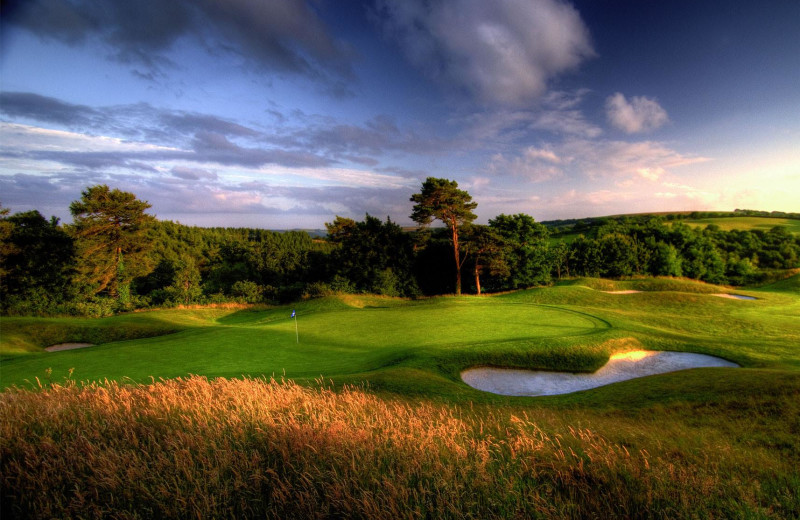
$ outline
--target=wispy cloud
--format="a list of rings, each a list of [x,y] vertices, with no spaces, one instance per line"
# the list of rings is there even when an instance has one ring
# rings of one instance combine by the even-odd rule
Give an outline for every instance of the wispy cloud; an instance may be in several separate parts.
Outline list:
[[[489,172],[496,175],[508,174],[526,179],[532,182],[542,182],[564,175],[561,166],[562,160],[552,150],[536,148],[532,146],[523,150],[522,153],[509,159],[501,154],[497,154],[492,157],[488,167]]]
[[[614,178],[639,177],[652,180],[656,180],[666,172],[685,166],[709,161],[709,158],[681,153],[660,142],[650,141],[633,142],[612,140],[567,140],[556,148],[559,153],[573,170],[591,178],[608,177]]]
[[[488,163],[487,170],[496,175],[509,174],[522,176],[534,181],[542,181],[566,175],[573,180],[606,178],[627,179],[634,178],[656,181],[667,172],[681,167],[708,161],[708,158],[683,154],[670,148],[662,143],[650,141],[633,142],[602,139],[571,139],[549,142],[539,146],[529,146],[513,155],[495,154]]]
[[[187,111],[160,109],[144,103],[104,107],[89,107],[31,93],[5,92],[0,95],[0,112],[9,119],[60,127],[67,130],[55,130],[18,124],[15,132],[9,126],[3,129],[7,149],[34,150],[41,158],[46,151],[51,157],[72,164],[101,167],[133,160],[139,161],[180,159],[252,167],[268,164],[296,167],[322,167],[351,163],[371,167],[377,166],[381,157],[388,153],[441,154],[455,145],[428,131],[421,132],[401,127],[392,117],[376,115],[362,124],[342,123],[333,118],[291,114],[281,117],[277,126],[267,128],[250,126],[214,115]],[[98,152],[129,152],[126,157],[116,160],[108,153],[102,157]],[[46,143],[45,138],[59,143],[57,149]],[[112,147],[101,147],[101,143],[113,143]]]

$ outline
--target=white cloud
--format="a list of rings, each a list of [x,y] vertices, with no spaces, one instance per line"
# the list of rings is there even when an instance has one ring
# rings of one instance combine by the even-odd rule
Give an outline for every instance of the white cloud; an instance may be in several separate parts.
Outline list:
[[[73,132],[49,129],[13,123],[0,122],[0,141],[3,149],[13,150],[17,152],[33,151],[48,152],[123,152],[127,153],[136,152],[174,152],[179,150],[175,148],[155,145],[147,143],[130,141],[112,137],[96,136]]]
[[[629,102],[622,93],[616,93],[606,99],[606,115],[613,126],[627,133],[638,133],[656,129],[667,123],[669,119],[665,110],[655,100],[644,97],[633,97]]]
[[[594,55],[588,30],[576,10],[569,4],[556,0],[444,0],[436,3],[419,0],[379,0],[377,11],[389,36],[399,41],[410,61],[444,83],[454,84],[457,89],[469,91],[485,102],[504,105],[524,105],[545,93],[550,78],[576,67],[585,59]]]

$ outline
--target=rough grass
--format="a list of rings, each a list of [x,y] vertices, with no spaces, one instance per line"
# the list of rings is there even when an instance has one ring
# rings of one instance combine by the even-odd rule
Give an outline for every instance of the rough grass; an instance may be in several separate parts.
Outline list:
[[[735,290],[730,287],[711,284],[686,278],[662,277],[637,277],[627,280],[614,280],[598,278],[585,278],[581,277],[563,281],[558,285],[567,286],[581,286],[601,291],[623,291],[627,290],[650,291],[665,291],[710,294]]]
[[[798,388],[775,388],[764,411],[765,397],[730,398],[715,409],[689,404],[620,416],[566,410],[560,413],[532,408],[484,408],[382,399],[359,389],[308,388],[262,379],[229,380],[194,377],[138,386],[117,384],[54,385],[37,392],[11,390],[0,395],[0,491],[3,517],[60,518],[253,517],[280,518],[790,518],[799,513],[796,443],[770,445],[768,431],[788,431],[798,426]],[[754,438],[738,439],[735,432],[745,424]],[[764,417],[770,422],[759,427],[757,419]]]

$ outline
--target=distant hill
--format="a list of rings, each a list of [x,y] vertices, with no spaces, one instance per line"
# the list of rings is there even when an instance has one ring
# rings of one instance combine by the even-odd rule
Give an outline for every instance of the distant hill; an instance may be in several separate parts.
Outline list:
[[[295,229],[283,230],[273,230],[271,231],[280,232],[292,231],[301,232],[305,232],[313,238],[325,238],[327,235],[327,231],[324,229],[307,229],[293,228]]]
[[[565,219],[540,222],[550,230],[552,237],[570,239],[582,234],[588,235],[594,229],[614,221],[646,221],[652,218],[660,218],[668,222],[675,222],[679,221],[693,227],[704,227],[710,225],[714,225],[725,231],[734,230],[761,230],[766,231],[776,226],[786,227],[789,232],[800,235],[800,213],[738,209],[731,212],[692,211],[682,212],[664,212],[625,214],[575,219]]]

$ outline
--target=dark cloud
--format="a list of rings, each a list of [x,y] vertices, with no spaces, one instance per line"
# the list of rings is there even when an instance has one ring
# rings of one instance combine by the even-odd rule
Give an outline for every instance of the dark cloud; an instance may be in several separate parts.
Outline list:
[[[240,146],[232,142],[225,136],[217,133],[203,131],[196,133],[192,145],[195,152],[195,160],[206,162],[213,162],[225,165],[237,165],[253,167],[258,167],[268,164],[274,164],[291,167],[319,167],[331,165],[332,161],[323,157],[305,152],[281,150],[277,149],[269,150],[258,148],[248,148]]]
[[[259,2],[248,0],[138,0],[134,2],[95,0],[8,0],[3,6],[3,22],[25,29],[44,39],[53,39],[69,45],[79,45],[92,41],[99,41],[112,50],[111,59],[146,67],[144,71],[136,69],[136,75],[149,77],[172,64],[168,54],[178,41],[188,39],[214,53],[222,52],[243,57],[247,63],[265,69],[301,74],[337,85],[340,78],[353,76],[350,69],[351,52],[344,44],[333,38],[316,12],[305,0],[274,0]]]
[[[53,151],[36,151],[29,154],[30,158],[57,162],[63,164],[84,168],[88,170],[102,170],[114,167],[150,172],[157,172],[155,168],[144,161],[150,162],[172,158],[183,157],[187,154],[159,153],[125,152],[75,152]]]
[[[321,150],[339,159],[356,156],[361,158],[358,162],[365,164],[366,156],[382,154],[388,152],[405,152],[423,154],[440,153],[451,148],[453,144],[432,135],[421,135],[414,131],[400,128],[393,119],[387,116],[376,116],[362,125],[342,124],[327,119],[320,121],[310,119],[304,127],[292,129],[282,135],[273,136],[269,139],[283,146],[292,148]]]
[[[224,135],[240,137],[258,137],[261,132],[226,119],[212,115],[192,112],[160,109],[145,103],[100,107],[94,108],[86,105],[74,104],[55,98],[27,92],[0,92],[0,113],[12,118],[17,118],[58,125],[76,131],[93,130],[109,135],[137,136],[164,142],[175,142],[175,136],[192,137],[195,133],[205,131]]]
[[[106,179],[99,177],[88,177],[83,174],[74,173],[51,175],[46,174],[36,175],[19,173],[12,175],[0,175],[0,193],[2,193],[3,205],[10,208],[14,212],[36,209],[46,216],[54,215],[66,222],[70,220],[69,207],[70,203],[80,197],[81,190],[94,184],[102,183]]]
[[[87,106],[67,103],[57,99],[32,93],[14,92],[0,92],[0,113],[12,117],[28,119],[48,123],[53,123],[69,127],[91,127],[96,125],[99,121],[105,118],[101,111]]]
[[[187,180],[218,180],[218,175],[214,172],[198,168],[180,167],[176,166],[171,169],[172,175],[180,179]]]
[[[342,186],[328,187],[264,186],[251,183],[236,188],[250,190],[264,195],[267,199],[274,197],[293,201],[294,206],[285,212],[296,212],[312,214],[321,214],[338,215],[354,218],[362,218],[366,213],[383,218],[389,215],[401,215],[410,214],[411,204],[406,202],[408,197],[398,193],[401,189],[395,188],[351,187]]]
[[[524,106],[545,93],[549,80],[576,67],[587,58],[594,55],[588,31],[575,8],[562,0],[528,0],[524,2],[509,0],[475,1],[470,0],[377,0],[373,15],[389,37],[400,45],[411,62],[450,89],[466,92],[489,104]]]
[[[252,129],[230,121],[217,117],[209,115],[185,112],[164,112],[159,115],[160,120],[170,132],[178,131],[185,134],[193,134],[199,131],[213,132],[222,135],[246,137],[254,137],[260,135],[260,133]]]

